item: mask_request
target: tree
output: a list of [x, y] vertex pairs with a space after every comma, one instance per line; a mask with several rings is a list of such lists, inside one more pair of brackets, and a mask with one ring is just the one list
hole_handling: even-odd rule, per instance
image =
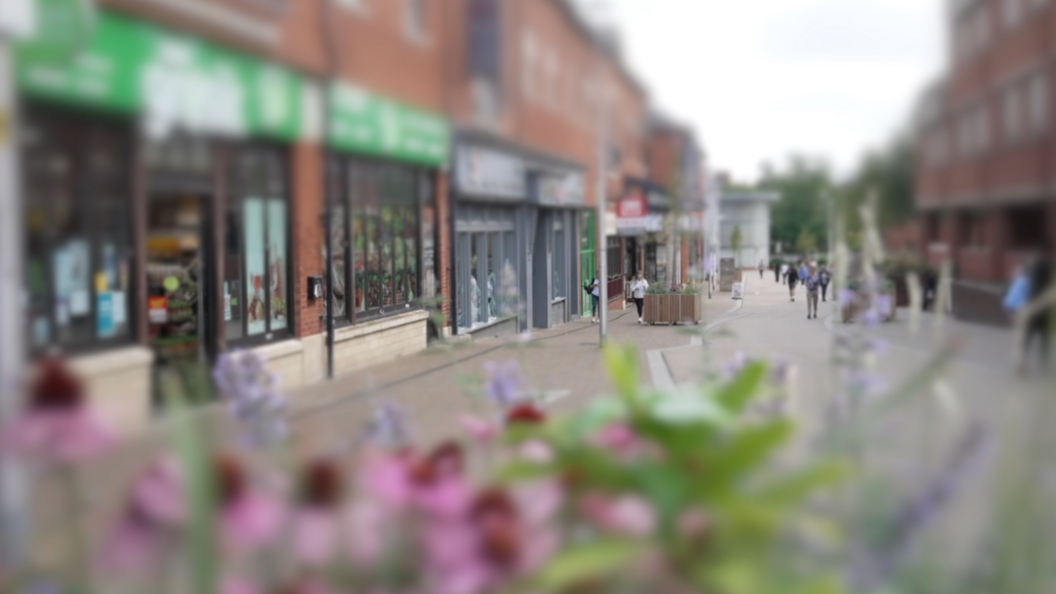
[[758, 189], [780, 193], [780, 199], [771, 208], [771, 240], [786, 246], [794, 246], [798, 249], [800, 236], [812, 237], [814, 246], [827, 244], [829, 230], [825, 199], [833, 191], [834, 182], [825, 162], [804, 156], [793, 156], [783, 169], [766, 165]]
[[900, 133], [886, 148], [865, 155], [854, 174], [837, 192], [839, 216], [845, 221], [848, 241], [852, 247], [858, 247], [861, 230], [860, 207], [865, 204], [871, 191], [877, 192], [879, 201], [877, 205], [878, 224], [883, 228], [899, 224], [915, 217], [914, 185], [915, 169], [915, 157], [912, 136]]
[[808, 256], [818, 251], [818, 246], [816, 238], [810, 231], [802, 227], [800, 233], [796, 240], [795, 246], [798, 253], [804, 256]]
[[731, 244], [733, 251], [735, 263], [735, 266], [739, 266], [739, 260], [740, 250], [743, 240], [741, 227], [738, 223], [734, 228], [731, 235]]

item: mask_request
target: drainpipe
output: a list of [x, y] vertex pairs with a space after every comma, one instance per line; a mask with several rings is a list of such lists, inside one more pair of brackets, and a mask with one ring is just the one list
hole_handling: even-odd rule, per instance
[[319, 0], [320, 6], [319, 14], [324, 49], [327, 60], [327, 73], [323, 79], [322, 105], [323, 131], [321, 137], [323, 149], [324, 190], [325, 194], [324, 203], [325, 244], [327, 257], [324, 266], [326, 290], [325, 304], [327, 357], [327, 379], [334, 379], [334, 353], [335, 335], [334, 316], [333, 257], [334, 251], [332, 227], [334, 223], [333, 216], [333, 203], [335, 191], [329, 169], [329, 154], [331, 127], [330, 120], [332, 95], [331, 90], [332, 81], [341, 79], [342, 63], [338, 39], [333, 30], [333, 24], [339, 17], [332, 8], [332, 0]]

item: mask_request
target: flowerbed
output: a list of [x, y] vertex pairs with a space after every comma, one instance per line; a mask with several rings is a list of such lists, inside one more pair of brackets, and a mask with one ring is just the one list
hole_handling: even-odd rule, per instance
[[[63, 571], [42, 573], [28, 565], [2, 574], [4, 591], [20, 592], [31, 584], [49, 583], [55, 592], [187, 592], [223, 594], [393, 592], [453, 594], [504, 592], [701, 592], [736, 594], [838, 592], [832, 577], [820, 572], [797, 573], [795, 556], [777, 555], [779, 544], [815, 521], [800, 505], [811, 493], [841, 476], [840, 467], [823, 463], [778, 471], [767, 462], [793, 434], [787, 418], [749, 415], [755, 398], [767, 392], [767, 369], [762, 363], [748, 363], [729, 381], [663, 394], [641, 389], [634, 350], [610, 349], [606, 356], [618, 393], [562, 418], [551, 418], [499, 376], [489, 384], [493, 415], [466, 419], [468, 438], [422, 449], [409, 441], [398, 410], [379, 406], [362, 448], [297, 448], [285, 441], [282, 406], [258, 360], [248, 355], [227, 356], [218, 369], [217, 380], [242, 433], [212, 440], [195, 429], [186, 413], [172, 416], [166, 454], [146, 464], [130, 484], [104, 537], [93, 542], [70, 526], [73, 547]], [[23, 415], [4, 431], [4, 441], [39, 467], [70, 474], [81, 459], [106, 455], [116, 444], [84, 407], [80, 382], [57, 360], [51, 360], [35, 384]], [[486, 465], [482, 481], [471, 481], [465, 467], [471, 451], [502, 462]]]

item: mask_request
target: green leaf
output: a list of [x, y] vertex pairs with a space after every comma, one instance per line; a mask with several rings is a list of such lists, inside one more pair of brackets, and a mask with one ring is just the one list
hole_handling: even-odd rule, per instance
[[172, 432], [175, 439], [179, 458], [186, 478], [186, 498], [191, 512], [189, 526], [190, 583], [194, 592], [205, 594], [215, 594], [218, 590], [219, 578], [218, 555], [215, 526], [217, 526], [216, 489], [207, 442], [196, 428], [192, 411], [186, 404], [186, 399], [180, 394], [170, 394], [169, 402], [177, 408], [172, 415]]
[[760, 362], [750, 362], [745, 367], [735, 378], [721, 389], [717, 397], [718, 401], [729, 410], [736, 413], [743, 412], [747, 406], [760, 392], [759, 388], [767, 372], [767, 364]]
[[658, 419], [664, 422], [674, 424], [683, 424], [704, 422], [712, 425], [725, 426], [736, 419], [717, 401], [702, 394], [695, 389], [683, 389], [666, 392], [653, 399], [650, 404], [651, 413]]
[[829, 462], [816, 464], [807, 469], [764, 485], [755, 495], [762, 499], [780, 505], [785, 505], [799, 502], [825, 487], [832, 486], [845, 480], [851, 474], [851, 469], [846, 464], [838, 462]]
[[538, 586], [545, 591], [556, 592], [586, 581], [612, 574], [625, 567], [640, 554], [643, 545], [639, 542], [624, 540], [604, 540], [565, 550], [542, 570], [538, 579]]
[[708, 486], [707, 491], [714, 491], [732, 487], [737, 479], [759, 469], [762, 464], [768, 460], [772, 453], [787, 441], [792, 434], [792, 425], [787, 421], [782, 420], [756, 427], [746, 428], [732, 436], [725, 446], [713, 453], [709, 453], [710, 460], [706, 461], [707, 467], [703, 474], [704, 484]]
[[604, 359], [609, 373], [622, 398], [633, 400], [637, 394], [637, 390], [640, 383], [640, 376], [637, 350], [631, 345], [621, 346], [609, 345], [604, 348]]

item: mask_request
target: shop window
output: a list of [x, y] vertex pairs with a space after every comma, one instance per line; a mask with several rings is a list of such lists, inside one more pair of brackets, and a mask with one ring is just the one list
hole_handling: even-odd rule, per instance
[[[334, 254], [331, 260], [331, 271], [334, 276], [336, 321], [352, 322], [397, 312], [436, 294], [435, 213], [431, 181], [428, 176], [406, 167], [335, 159], [332, 168], [337, 171], [331, 184], [334, 228]], [[428, 288], [429, 294], [423, 294], [423, 280]]]
[[619, 237], [608, 237], [606, 245], [607, 273], [610, 278], [623, 274], [622, 267], [622, 255]]
[[459, 328], [469, 330], [516, 315], [523, 310], [519, 288], [519, 272], [513, 210], [499, 207], [467, 206], [460, 210], [457, 223], [455, 271], [457, 322]]
[[233, 192], [229, 200], [227, 231], [228, 262], [233, 259], [241, 262], [239, 267], [225, 266], [224, 300], [225, 337], [227, 341], [242, 339], [270, 340], [279, 335], [288, 335], [290, 315], [289, 250], [289, 217], [287, 155], [283, 149], [259, 146], [237, 148], [234, 161]]
[[566, 236], [562, 221], [556, 221], [554, 227], [554, 257], [552, 271], [553, 276], [552, 287], [554, 300], [567, 297], [567, 274], [568, 266], [566, 261], [567, 255]]
[[131, 133], [126, 123], [52, 111], [28, 109], [25, 120], [23, 164], [26, 261], [25, 284], [26, 329], [31, 350], [37, 353], [55, 346], [71, 353], [131, 342], [133, 337], [131, 280], [134, 257], [132, 246], [131, 189], [128, 164], [131, 152]]

